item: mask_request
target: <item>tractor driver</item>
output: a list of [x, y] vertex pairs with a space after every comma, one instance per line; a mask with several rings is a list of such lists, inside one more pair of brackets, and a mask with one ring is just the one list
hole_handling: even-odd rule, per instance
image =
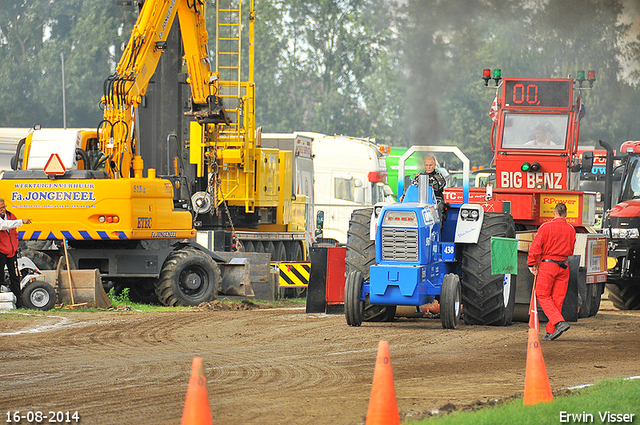
[[0, 198], [0, 270], [3, 270], [6, 263], [9, 274], [10, 282], [10, 288], [20, 303], [20, 274], [17, 263], [18, 235], [16, 228], [24, 224], [28, 224], [33, 221], [27, 218], [23, 219], [19, 219], [12, 213], [6, 210], [4, 199]]
[[438, 212], [441, 219], [444, 219], [445, 205], [443, 191], [446, 185], [446, 182], [444, 178], [436, 169], [436, 161], [434, 155], [425, 155], [423, 161], [425, 169], [425, 172], [417, 174], [413, 181], [417, 183], [419, 175], [427, 175], [429, 178], [429, 184], [433, 189], [437, 204]]

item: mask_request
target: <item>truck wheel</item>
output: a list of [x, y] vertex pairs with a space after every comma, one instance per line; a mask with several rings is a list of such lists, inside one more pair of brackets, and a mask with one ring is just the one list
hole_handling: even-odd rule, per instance
[[440, 315], [443, 328], [448, 329], [456, 329], [461, 315], [461, 286], [459, 276], [452, 273], [450, 273], [444, 276], [441, 288], [440, 301]]
[[155, 286], [156, 280], [149, 278], [142, 278], [135, 282], [131, 282], [128, 286], [130, 290], [129, 294], [131, 301], [146, 304], [157, 304], [159, 303], [157, 294], [155, 292]]
[[42, 253], [42, 252], [29, 249], [25, 249], [20, 251], [20, 255], [27, 258], [31, 259], [36, 266], [40, 269], [45, 270], [56, 270], [56, 265], [49, 255]]
[[609, 299], [617, 309], [624, 310], [640, 310], [640, 281], [635, 281], [631, 282], [621, 282], [606, 284], [606, 287], [609, 292]]
[[492, 275], [491, 270], [491, 237], [498, 237], [515, 238], [515, 228], [513, 220], [510, 214], [494, 213], [485, 213], [483, 223], [477, 244], [468, 244], [464, 246], [462, 258], [462, 301], [464, 308], [464, 323], [475, 325], [508, 326], [512, 324], [515, 301], [516, 275]]
[[362, 322], [364, 319], [364, 302], [360, 298], [362, 292], [363, 280], [362, 274], [357, 270], [351, 270], [347, 275], [345, 281], [345, 289], [344, 306], [346, 321], [349, 326], [361, 326]]
[[269, 241], [264, 243], [265, 251], [266, 253], [270, 253], [271, 255], [271, 262], [277, 261], [275, 244], [273, 242]]
[[[365, 281], [369, 280], [370, 272], [369, 267], [376, 264], [375, 255], [375, 241], [370, 240], [370, 227], [372, 208], [353, 210], [351, 217], [347, 234], [346, 259], [346, 274], [348, 277], [349, 272], [355, 270], [359, 271]], [[396, 310], [396, 306], [373, 305], [365, 300], [364, 313], [364, 321], [377, 322], [386, 322], [393, 321]]]
[[56, 301], [56, 294], [54, 288], [49, 283], [36, 280], [26, 285], [22, 292], [21, 297], [22, 307], [27, 309], [40, 310], [44, 311], [52, 309], [55, 305]]
[[303, 256], [302, 243], [297, 241], [292, 241], [291, 244], [289, 252], [289, 258], [288, 256], [289, 261], [303, 261], [304, 257]]
[[287, 255], [285, 246], [284, 242], [280, 241], [276, 243], [275, 248], [275, 261], [286, 261], [287, 259]]
[[600, 305], [600, 301], [604, 288], [604, 284], [587, 284], [585, 293], [584, 298], [580, 305], [578, 317], [583, 318], [591, 317], [597, 314]]
[[155, 291], [160, 302], [167, 306], [196, 306], [203, 302], [208, 302], [217, 298], [218, 290], [221, 284], [221, 272], [219, 267], [211, 257], [199, 250], [186, 248], [176, 251], [169, 255], [164, 264], [159, 278], [157, 282]]
[[591, 293], [587, 291], [588, 296], [590, 296], [591, 305], [591, 309], [589, 317], [595, 316], [599, 310], [600, 305], [602, 296], [604, 292], [605, 284], [603, 283], [599, 283], [597, 284], [591, 284], [592, 289]]
[[255, 252], [255, 248], [253, 242], [250, 240], [245, 240], [247, 241], [243, 242], [244, 249], [242, 250], [245, 252]]

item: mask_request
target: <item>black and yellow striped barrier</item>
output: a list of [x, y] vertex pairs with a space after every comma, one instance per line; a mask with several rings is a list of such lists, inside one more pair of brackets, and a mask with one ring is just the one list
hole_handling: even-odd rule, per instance
[[270, 264], [274, 267], [278, 267], [279, 271], [279, 287], [308, 287], [311, 268], [311, 262], [275, 262]]

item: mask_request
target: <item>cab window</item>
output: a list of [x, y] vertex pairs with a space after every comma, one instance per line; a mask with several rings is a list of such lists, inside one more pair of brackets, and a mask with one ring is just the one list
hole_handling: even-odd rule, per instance
[[507, 149], [530, 149], [534, 150], [545, 149], [564, 150], [566, 145], [569, 115], [565, 114], [560, 115], [556, 114], [518, 114], [510, 113], [505, 115], [501, 147]]
[[335, 198], [348, 201], [355, 202], [355, 183], [353, 178], [349, 179], [345, 179], [337, 176], [334, 180], [334, 194]]

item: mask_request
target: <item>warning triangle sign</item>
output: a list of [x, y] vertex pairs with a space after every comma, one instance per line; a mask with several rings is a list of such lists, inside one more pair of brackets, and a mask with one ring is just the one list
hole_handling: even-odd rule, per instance
[[50, 157], [45, 166], [44, 169], [45, 174], [50, 175], [63, 175], [66, 170], [63, 164], [61, 159], [57, 153], [53, 153]]

